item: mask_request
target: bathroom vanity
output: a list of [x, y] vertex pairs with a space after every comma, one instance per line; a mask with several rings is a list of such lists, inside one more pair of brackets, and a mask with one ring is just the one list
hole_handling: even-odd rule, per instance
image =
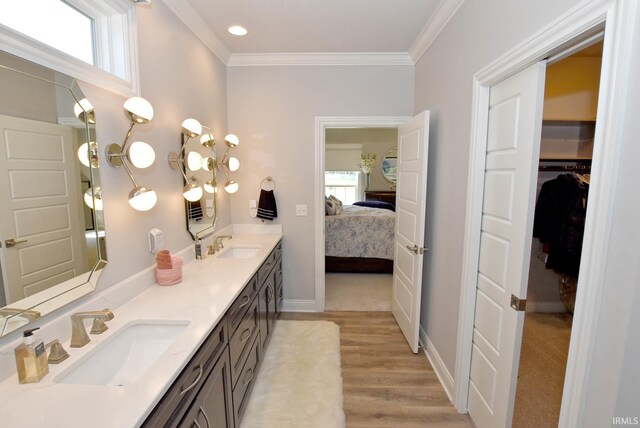
[[[50, 366], [50, 372], [39, 384], [19, 385], [15, 373], [0, 382], [0, 419], [3, 425], [12, 426], [118, 427], [201, 426], [239, 427], [282, 303], [282, 262], [281, 233], [237, 233], [233, 230], [233, 239], [225, 242], [225, 247], [219, 254], [185, 264], [182, 283], [173, 286], [135, 285], [142, 278], [133, 278], [127, 281], [144, 291], [127, 300], [122, 297], [128, 292], [124, 286], [113, 286], [79, 309], [103, 309], [108, 304], [116, 317], [107, 323], [109, 330], [100, 335], [90, 335], [90, 342], [82, 348], [69, 348], [69, 337], [59, 337], [71, 356], [64, 363]], [[118, 362], [119, 348], [129, 336], [143, 344], [136, 362]], [[42, 328], [44, 340], [50, 340], [48, 332], [65, 330], [70, 332], [69, 312]], [[0, 347], [0, 355], [12, 352], [12, 343]], [[111, 364], [131, 365], [123, 371]], [[95, 374], [126, 372], [107, 376], [95, 376]]]

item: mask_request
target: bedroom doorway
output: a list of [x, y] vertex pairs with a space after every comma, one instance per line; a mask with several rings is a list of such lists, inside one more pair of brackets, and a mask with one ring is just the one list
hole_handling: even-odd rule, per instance
[[393, 276], [393, 246], [395, 226], [395, 167], [398, 133], [397, 127], [355, 127], [351, 128], [325, 128], [325, 159], [324, 182], [325, 212], [325, 311], [391, 311]]
[[[378, 265], [364, 266], [367, 270], [356, 272], [349, 272], [353, 264], [340, 267], [329, 267], [335, 271], [326, 276], [325, 268], [325, 237], [326, 199], [327, 191], [341, 201], [343, 206], [348, 205], [366, 200], [368, 193], [379, 189], [393, 194], [393, 184], [384, 180], [379, 164], [397, 143], [397, 128], [410, 117], [316, 117], [316, 199], [319, 205], [315, 212], [316, 294], [316, 312], [324, 312], [327, 293], [327, 282], [332, 291], [338, 290], [337, 296], [332, 296], [332, 310], [350, 310], [354, 305], [362, 310], [370, 309], [390, 311], [392, 277], [390, 273], [393, 269], [392, 261], [385, 264], [384, 257], [372, 257], [380, 259]], [[375, 163], [368, 177], [362, 170], [362, 154], [376, 155]], [[395, 218], [393, 211], [380, 209], [381, 212], [387, 211]], [[351, 285], [348, 290], [341, 286], [346, 283]], [[376, 270], [384, 271], [386, 267], [386, 273], [371, 273]], [[331, 260], [339, 265], [345, 260]], [[393, 143], [389, 139], [389, 135], [393, 135]], [[389, 147], [385, 147], [385, 139], [389, 143]], [[369, 291], [363, 294], [361, 288]], [[376, 295], [384, 296], [379, 299]], [[333, 153], [327, 153], [327, 149]]]

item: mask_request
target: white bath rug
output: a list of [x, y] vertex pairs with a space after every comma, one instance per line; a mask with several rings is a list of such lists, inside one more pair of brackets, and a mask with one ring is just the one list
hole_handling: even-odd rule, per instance
[[343, 389], [341, 372], [339, 327], [334, 323], [326, 321], [290, 321], [278, 320], [259, 371], [258, 377], [241, 424], [241, 428], [345, 428], [345, 417], [343, 409]]

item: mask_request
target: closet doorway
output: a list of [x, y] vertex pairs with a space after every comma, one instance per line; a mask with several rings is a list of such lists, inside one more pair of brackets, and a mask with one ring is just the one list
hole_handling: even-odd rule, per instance
[[398, 132], [397, 127], [354, 127], [350, 128], [325, 128], [324, 176], [325, 216], [324, 221], [325, 241], [325, 311], [391, 311], [393, 276], [396, 186], [395, 173]]
[[513, 428], [541, 428], [558, 426], [562, 395], [574, 313], [589, 188], [603, 44], [599, 41], [567, 57], [548, 65], [546, 69], [543, 115], [536, 193], [536, 203], [526, 299], [526, 307], [512, 424]]

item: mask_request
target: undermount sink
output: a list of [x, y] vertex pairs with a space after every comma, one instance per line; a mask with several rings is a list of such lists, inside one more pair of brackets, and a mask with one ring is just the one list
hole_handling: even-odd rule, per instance
[[246, 259], [254, 257], [260, 249], [260, 247], [250, 246], [238, 246], [236, 247], [231, 247], [227, 249], [218, 255], [219, 258], [240, 259]]
[[146, 372], [165, 352], [188, 325], [190, 321], [136, 320], [122, 327], [109, 338], [100, 344], [71, 367], [53, 380], [54, 382], [65, 384], [114, 385], [122, 386], [134, 383], [143, 376]]

